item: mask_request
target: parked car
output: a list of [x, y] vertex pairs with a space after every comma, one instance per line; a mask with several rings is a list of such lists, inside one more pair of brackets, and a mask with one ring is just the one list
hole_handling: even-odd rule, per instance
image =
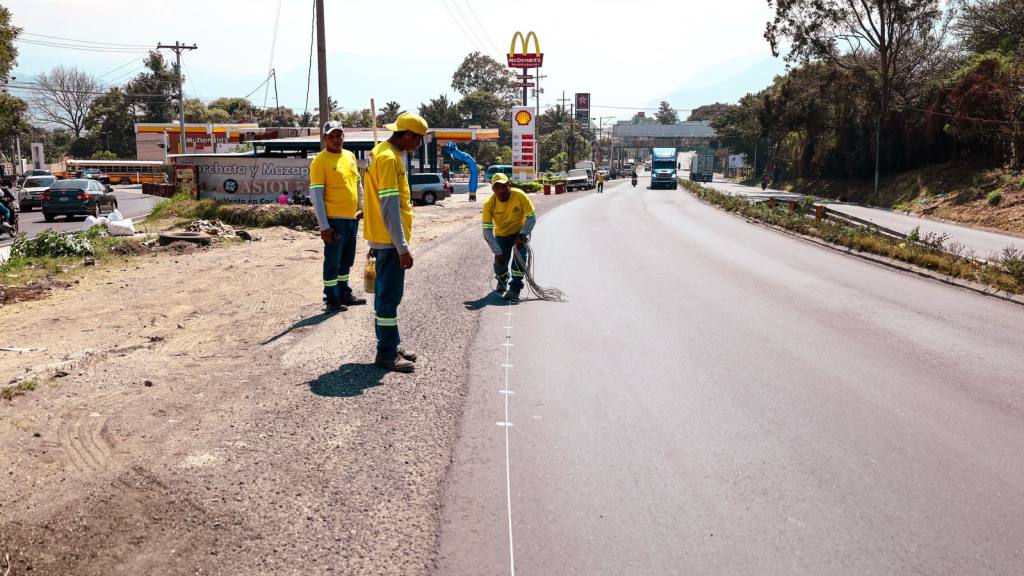
[[566, 190], [568, 191], [593, 189], [595, 186], [593, 183], [592, 176], [589, 169], [583, 168], [569, 170], [566, 179]]
[[53, 175], [46, 176], [35, 176], [26, 178], [17, 194], [20, 207], [20, 211], [28, 211], [36, 207], [41, 207], [41, 195], [57, 181]]
[[421, 173], [419, 174], [410, 174], [408, 177], [410, 187], [411, 199], [414, 203], [420, 203], [426, 205], [431, 205], [438, 201], [449, 197], [452, 192], [452, 188], [449, 182], [439, 173]]
[[91, 215], [98, 217], [104, 213], [108, 213], [117, 208], [117, 200], [111, 188], [91, 179], [79, 178], [68, 180], [61, 180], [53, 183], [47, 191], [41, 195], [41, 206], [45, 222], [51, 222], [59, 215], [63, 215], [69, 218], [76, 215], [86, 216]]

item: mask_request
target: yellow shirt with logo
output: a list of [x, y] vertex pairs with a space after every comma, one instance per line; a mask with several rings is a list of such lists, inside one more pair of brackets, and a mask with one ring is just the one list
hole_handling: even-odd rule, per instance
[[411, 243], [413, 216], [410, 190], [401, 152], [386, 140], [375, 146], [371, 155], [371, 160], [364, 177], [364, 238], [371, 243], [393, 244], [393, 240], [386, 227], [381, 210], [381, 202], [389, 198], [398, 198], [401, 214], [402, 226], [406, 243]]
[[350, 150], [343, 150], [339, 153], [334, 153], [324, 149], [315, 157], [310, 166], [310, 191], [318, 187], [324, 190], [324, 203], [328, 218], [354, 218], [359, 208], [358, 188], [359, 182], [359, 175], [357, 161], [354, 154]]
[[521, 190], [517, 188], [510, 188], [510, 198], [504, 202], [499, 201], [495, 193], [483, 204], [482, 221], [485, 226], [493, 223], [494, 229], [494, 235], [502, 237], [519, 233], [529, 216], [535, 215], [535, 209], [529, 197]]

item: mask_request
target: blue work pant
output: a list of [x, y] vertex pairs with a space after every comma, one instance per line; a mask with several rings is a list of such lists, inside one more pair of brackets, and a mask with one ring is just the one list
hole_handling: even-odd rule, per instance
[[[517, 233], [509, 236], [495, 236], [501, 250], [501, 254], [504, 260], [504, 265], [494, 264], [494, 270], [495, 276], [499, 283], [507, 283], [509, 276], [509, 269], [511, 265], [511, 283], [509, 284], [512, 289], [521, 290], [524, 285], [523, 280], [524, 272], [519, 266], [513, 255]], [[524, 263], [528, 264], [528, 253], [525, 246], [518, 249], [519, 254], [522, 256]]]
[[395, 248], [389, 249], [375, 249], [376, 257], [376, 277], [374, 301], [375, 313], [375, 326], [378, 354], [388, 358], [394, 357], [397, 353], [400, 342], [398, 325], [397, 310], [404, 293], [405, 269], [401, 267], [399, 255]]
[[324, 248], [323, 279], [325, 299], [329, 301], [338, 301], [351, 295], [352, 291], [349, 285], [349, 276], [355, 257], [358, 220], [352, 219], [329, 218], [328, 222], [332, 230], [340, 235], [340, 239], [333, 242], [326, 243]]
[[7, 206], [0, 201], [0, 221], [10, 223], [12, 219], [11, 217], [12, 215], [11, 211], [6, 207]]

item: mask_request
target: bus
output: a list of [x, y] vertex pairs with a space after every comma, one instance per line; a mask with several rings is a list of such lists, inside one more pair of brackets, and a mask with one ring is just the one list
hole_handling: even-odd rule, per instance
[[65, 179], [74, 178], [79, 171], [90, 169], [95, 169], [110, 176], [110, 184], [138, 184], [146, 182], [167, 182], [167, 169], [163, 161], [117, 160], [85, 160], [69, 159], [64, 162], [65, 167], [64, 171], [55, 173], [58, 178]]

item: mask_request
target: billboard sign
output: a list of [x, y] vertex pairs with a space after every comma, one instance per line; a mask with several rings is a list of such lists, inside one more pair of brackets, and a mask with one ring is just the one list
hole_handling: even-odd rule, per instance
[[187, 165], [194, 166], [196, 178], [195, 186], [200, 198], [240, 204], [253, 204], [274, 203], [278, 195], [295, 191], [308, 195], [310, 159], [298, 158], [254, 158], [250, 156], [181, 156], [175, 160], [183, 168]]
[[515, 106], [512, 110], [512, 165], [513, 179], [520, 181], [531, 181], [535, 179], [537, 156], [539, 149], [536, 134], [536, 120], [533, 107]]
[[728, 160], [727, 167], [731, 169], [743, 168], [747, 166], [746, 158], [746, 154], [738, 154], [736, 155], [729, 155]]
[[586, 129], [590, 129], [590, 93], [575, 93], [575, 111], [576, 120]]
[[[541, 53], [539, 46], [539, 41], [535, 33], [531, 31], [524, 36], [521, 32], [517, 31], [513, 36], [509, 52], [507, 55], [508, 67], [521, 69], [542, 67], [543, 61], [543, 53]], [[531, 37], [533, 40], [534, 52], [530, 53], [528, 48]], [[517, 38], [520, 42], [521, 51], [517, 53], [515, 50]]]

